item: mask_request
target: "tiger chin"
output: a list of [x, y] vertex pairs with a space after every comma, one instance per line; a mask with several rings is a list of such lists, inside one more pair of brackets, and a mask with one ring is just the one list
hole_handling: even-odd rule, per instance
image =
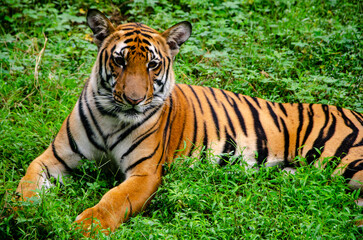
[[[72, 172], [86, 158], [96, 159], [106, 155], [125, 176], [125, 180], [119, 185], [109, 190], [95, 206], [84, 211], [76, 219], [87, 236], [93, 222], [99, 223], [99, 229], [113, 231], [131, 216], [143, 210], [161, 183], [163, 165], [172, 162], [177, 156], [187, 156], [199, 151], [196, 147], [202, 145], [213, 150], [215, 154], [243, 155], [249, 165], [271, 165], [282, 164], [292, 167], [295, 156], [303, 156], [309, 164], [323, 167], [330, 164], [337, 164], [334, 174], [342, 174], [352, 188], [362, 188], [363, 176], [363, 114], [337, 107], [317, 104], [290, 104], [275, 103], [214, 88], [176, 84], [174, 80], [173, 61], [181, 45], [191, 36], [192, 28], [190, 22], [182, 22], [173, 26], [162, 33], [140, 23], [127, 23], [114, 27], [107, 17], [98, 10], [90, 9], [87, 15], [87, 22], [94, 34], [93, 39], [98, 48], [98, 55], [90, 76], [73, 110], [65, 120], [59, 132], [45, 152], [30, 164], [25, 175], [20, 182], [17, 190], [23, 201], [37, 194], [35, 190], [48, 186], [50, 177], [57, 179]], [[223, 167], [227, 162], [221, 158], [215, 162]]]

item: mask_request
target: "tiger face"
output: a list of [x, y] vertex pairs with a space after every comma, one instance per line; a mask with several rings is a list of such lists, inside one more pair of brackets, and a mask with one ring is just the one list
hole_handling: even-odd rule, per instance
[[175, 82], [172, 67], [173, 59], [178, 52], [180, 47], [189, 37], [191, 33], [191, 24], [188, 22], [182, 22], [161, 33], [141, 23], [134, 23], [122, 24], [115, 28], [105, 15], [96, 10], [88, 11], [87, 21], [94, 34], [94, 40], [98, 47], [98, 59], [95, 68], [97, 79], [91, 79], [96, 85], [98, 95], [94, 96], [96, 103], [101, 107], [124, 121], [134, 121], [157, 108], [161, 107], [166, 99], [170, 94], [173, 88]]

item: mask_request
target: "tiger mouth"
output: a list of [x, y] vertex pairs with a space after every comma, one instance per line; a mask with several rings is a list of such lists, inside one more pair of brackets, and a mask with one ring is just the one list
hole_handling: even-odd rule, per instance
[[142, 114], [144, 114], [144, 111], [140, 111], [135, 109], [136, 108], [132, 108], [127, 110], [125, 110], [121, 112], [129, 116], [134, 116]]
[[161, 103], [153, 103], [152, 101], [148, 101], [140, 105], [132, 105], [117, 101], [114, 97], [113, 100], [111, 104], [113, 105], [112, 110], [113, 111], [123, 115], [128, 116], [134, 117], [144, 115], [148, 112], [156, 108], [161, 107], [159, 106], [163, 104]]

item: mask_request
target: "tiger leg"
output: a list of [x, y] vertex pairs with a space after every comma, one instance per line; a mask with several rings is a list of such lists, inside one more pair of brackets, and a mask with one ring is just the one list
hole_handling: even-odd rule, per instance
[[[359, 154], [357, 155], [351, 156], [349, 155], [343, 158], [336, 168], [336, 169], [333, 174], [334, 175], [341, 175], [345, 178], [348, 185], [352, 190], [359, 189], [363, 189], [363, 158], [360, 158]], [[356, 204], [360, 206], [363, 206], [363, 198], [358, 198], [360, 199], [356, 200]], [[351, 159], [355, 159], [356, 160], [351, 160]]]
[[[363, 189], [363, 159], [358, 159], [353, 161], [347, 165], [343, 174], [344, 177], [346, 178], [350, 188], [354, 190], [355, 189]], [[356, 200], [356, 204], [360, 206], [363, 206], [363, 198], [360, 198]]]
[[[355, 189], [363, 189], [363, 157], [362, 159], [358, 159], [351, 162], [346, 166], [343, 175], [346, 178], [350, 188], [354, 190]], [[359, 206], [363, 207], [363, 199], [362, 197], [358, 199], [354, 202]], [[353, 223], [357, 226], [362, 227], [363, 225], [363, 220], [357, 220]]]
[[[354, 156], [354, 158], [353, 158], [348, 155], [348, 156], [344, 157], [338, 165], [335, 170], [333, 174], [334, 175], [341, 175], [346, 179], [347, 183], [352, 190], [359, 189], [363, 189], [363, 158], [358, 158]], [[355, 160], [350, 160], [353, 159]]]
[[[43, 188], [49, 188], [51, 185], [50, 178], [54, 178], [62, 182], [62, 176], [63, 176], [72, 171], [72, 169], [79, 165], [81, 158], [82, 160], [83, 155], [76, 151], [74, 151], [71, 145], [70, 140], [74, 141], [70, 132], [69, 116], [63, 124], [59, 132], [49, 147], [38, 157], [30, 163], [25, 175], [21, 180], [16, 191], [21, 197], [19, 200], [26, 200], [36, 195], [36, 190]], [[75, 120], [73, 124], [75, 128], [79, 128], [79, 123]]]
[[80, 214], [76, 219], [76, 223], [80, 224], [82, 229], [84, 230], [83, 234], [87, 236], [91, 233], [89, 232], [93, 230], [92, 223], [96, 224], [96, 231], [101, 228], [103, 232], [107, 234], [109, 230], [113, 231], [122, 223], [134, 214], [139, 212], [144, 209], [161, 183], [162, 170], [160, 165], [155, 172], [155, 167], [148, 166], [147, 168], [136, 167], [129, 175], [127, 179], [119, 185], [113, 188], [104, 195], [98, 204], [93, 207], [87, 209]]
[[66, 169], [64, 165], [56, 159], [52, 150], [50, 146], [46, 151], [34, 160], [32, 161], [27, 170], [25, 176], [21, 179], [16, 191], [21, 197], [19, 200], [26, 200], [36, 195], [37, 194], [36, 190], [43, 188], [49, 188], [51, 184], [50, 181], [50, 176], [61, 180], [61, 176], [66, 174]]

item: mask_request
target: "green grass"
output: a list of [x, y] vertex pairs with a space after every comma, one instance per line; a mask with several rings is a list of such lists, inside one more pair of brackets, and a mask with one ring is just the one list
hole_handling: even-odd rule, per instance
[[[45, 193], [41, 193], [41, 199], [26, 207], [15, 215], [10, 210], [15, 204], [11, 199], [18, 183], [30, 162], [48, 146], [75, 103], [95, 60], [97, 48], [85, 38], [91, 31], [86, 27], [84, 10], [94, 6], [106, 12], [115, 21], [125, 20], [142, 22], [161, 31], [181, 21], [187, 20], [193, 23], [193, 36], [184, 44], [174, 67], [178, 82], [215, 87], [279, 102], [302, 102], [331, 104], [363, 112], [362, 7], [361, 1], [322, 1], [262, 0], [210, 1], [204, 0], [180, 1], [117, 1], [102, 3], [69, 1], [35, 1], [5, 0], [0, 9], [0, 152], [0, 211], [0, 239], [60, 239], [77, 238], [78, 232], [70, 231], [74, 218], [86, 208], [95, 205], [106, 191], [120, 182], [117, 178], [106, 175], [92, 162], [87, 162], [72, 176], [66, 179], [64, 187], [57, 186]], [[295, 175], [289, 175], [274, 168], [263, 168], [259, 171], [235, 165], [222, 168], [212, 165], [195, 162], [193, 168], [188, 167], [194, 159], [186, 158], [177, 160], [168, 171], [159, 190], [147, 210], [120, 227], [110, 238], [115, 239], [242, 239], [357, 239], [363, 236], [362, 231], [354, 226], [354, 219], [363, 219], [362, 209], [353, 203], [360, 193], [348, 191], [343, 178], [330, 176], [332, 169], [319, 170], [309, 166], [300, 168]], [[36, 60], [44, 45], [46, 35], [48, 40], [35, 77]]]

